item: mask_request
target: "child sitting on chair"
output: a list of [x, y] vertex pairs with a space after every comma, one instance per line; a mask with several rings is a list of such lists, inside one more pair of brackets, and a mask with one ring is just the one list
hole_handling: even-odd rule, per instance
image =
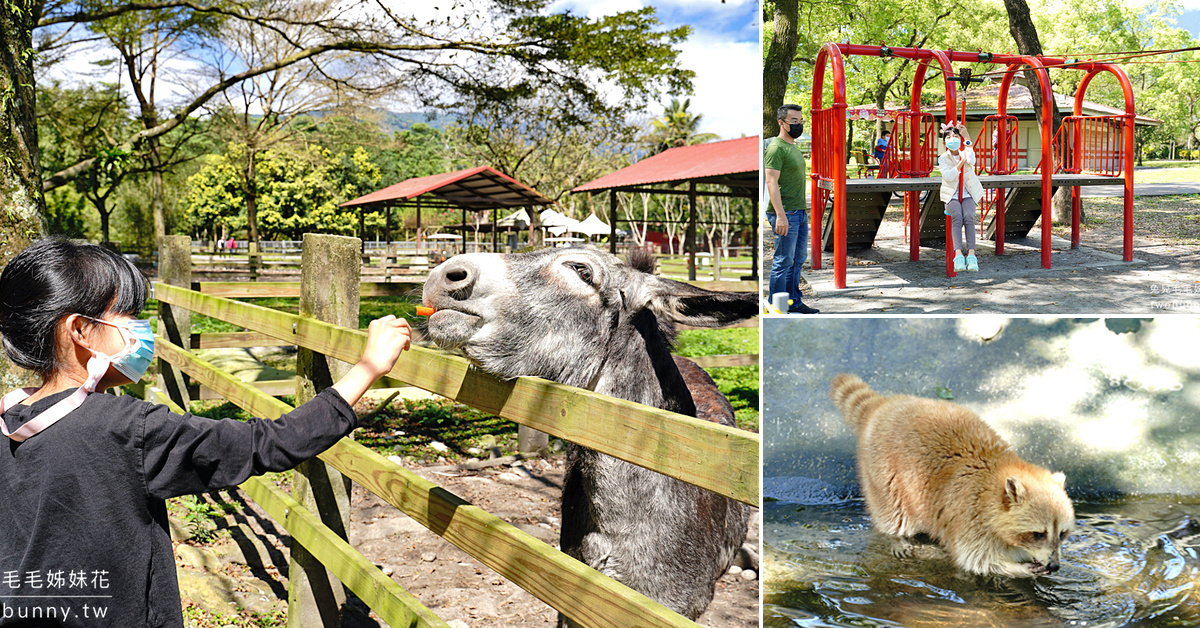
[[[953, 262], [955, 271], [978, 271], [978, 263], [975, 253], [976, 202], [983, 198], [983, 188], [974, 170], [976, 156], [964, 124], [954, 125], [942, 124], [941, 133], [947, 150], [939, 156], [939, 167], [942, 178], [940, 196], [945, 205], [945, 215], [950, 216], [952, 224], [952, 236], [955, 253]], [[967, 255], [963, 257], [963, 233], [966, 235]]]

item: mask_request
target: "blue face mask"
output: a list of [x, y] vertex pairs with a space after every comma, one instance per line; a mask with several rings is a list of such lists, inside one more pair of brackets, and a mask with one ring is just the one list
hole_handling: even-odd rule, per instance
[[139, 381], [147, 371], [153, 359], [154, 353], [154, 338], [150, 322], [143, 319], [135, 319], [121, 325], [98, 319], [86, 317], [97, 322], [115, 327], [122, 332], [122, 336], [126, 341], [126, 348], [113, 356], [106, 356], [94, 351], [96, 358], [107, 359], [110, 364], [133, 382]]
[[949, 150], [955, 151], [959, 149], [961, 145], [961, 140], [956, 137], [952, 137], [945, 140], [945, 144]]

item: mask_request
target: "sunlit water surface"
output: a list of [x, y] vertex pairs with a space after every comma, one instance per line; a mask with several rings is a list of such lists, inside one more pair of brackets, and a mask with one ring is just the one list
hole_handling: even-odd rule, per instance
[[780, 501], [764, 504], [764, 628], [832, 626], [920, 626], [1021, 627], [1200, 626], [1200, 504], [1129, 500], [1076, 504], [1077, 528], [1062, 547], [1061, 569], [1051, 576], [1032, 579], [970, 577], [956, 570], [943, 551], [933, 545], [920, 546], [917, 558], [893, 558], [883, 537], [872, 531], [862, 500], [852, 500], [833, 505], [802, 505]]

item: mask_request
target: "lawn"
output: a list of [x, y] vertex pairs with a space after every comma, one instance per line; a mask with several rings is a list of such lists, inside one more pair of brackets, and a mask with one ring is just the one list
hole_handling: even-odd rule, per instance
[[1200, 182], [1200, 164], [1193, 162], [1167, 162], [1160, 165], [1148, 161], [1145, 168], [1135, 170], [1134, 177], [1135, 183], [1165, 183]]
[[[1200, 195], [1175, 195], [1169, 196], [1137, 197], [1134, 201], [1134, 221], [1135, 237], [1169, 241], [1176, 244], [1200, 245]], [[1083, 241], [1089, 245], [1117, 252], [1122, 241], [1123, 225], [1123, 197], [1095, 197], [1084, 199], [1084, 220], [1081, 225]], [[1053, 232], [1061, 237], [1069, 237], [1071, 227], [1056, 225]]]

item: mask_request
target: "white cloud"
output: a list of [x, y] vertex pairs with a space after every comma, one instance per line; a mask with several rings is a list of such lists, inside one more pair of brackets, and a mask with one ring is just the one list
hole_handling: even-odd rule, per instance
[[591, 19], [627, 11], [638, 10], [645, 6], [641, 0], [560, 0], [549, 7], [548, 12], [553, 13], [568, 10], [577, 15], [581, 15]]
[[682, 66], [696, 73], [693, 83], [694, 90], [689, 110], [703, 115], [699, 131], [715, 133], [726, 139], [736, 138], [744, 134], [757, 134], [759, 127], [759, 109], [761, 101], [761, 53], [756, 41], [737, 43], [697, 32], [681, 45], [680, 61]]

